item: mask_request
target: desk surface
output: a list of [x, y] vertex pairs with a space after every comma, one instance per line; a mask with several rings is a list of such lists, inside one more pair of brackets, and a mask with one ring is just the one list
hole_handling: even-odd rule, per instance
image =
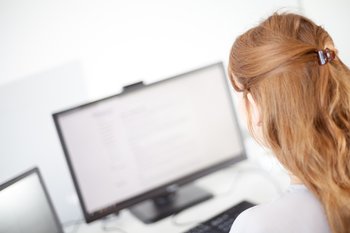
[[218, 213], [243, 200], [248, 200], [255, 203], [263, 203], [269, 201], [278, 196], [288, 185], [288, 175], [281, 170], [268, 171], [262, 169], [260, 165], [252, 160], [248, 160], [212, 174], [196, 181], [195, 184], [210, 191], [214, 194], [214, 198], [185, 210], [177, 215], [168, 217], [162, 220], [152, 224], [144, 224], [131, 214], [127, 209], [120, 212], [119, 216], [111, 217], [104, 220], [98, 221], [88, 224], [80, 224], [76, 230], [73, 226], [65, 229], [66, 233], [102, 233], [106, 232], [137, 233], [164, 233], [181, 233]]

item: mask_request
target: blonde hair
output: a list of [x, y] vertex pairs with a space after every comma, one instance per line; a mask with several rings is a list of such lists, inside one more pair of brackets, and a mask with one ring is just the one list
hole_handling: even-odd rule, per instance
[[[251, 94], [259, 109], [261, 117], [261, 128], [263, 136], [263, 143], [270, 147], [279, 161], [296, 176], [316, 195], [323, 205], [331, 228], [334, 233], [343, 233], [350, 232], [350, 71], [341, 61], [338, 56], [332, 61], [322, 66], [318, 64], [316, 51], [327, 47], [334, 50], [333, 41], [327, 32], [322, 28], [303, 16], [289, 13], [279, 14], [275, 13], [259, 25], [249, 30], [237, 38], [231, 50], [228, 69], [231, 82], [236, 90]], [[248, 127], [252, 130], [251, 116], [248, 110]], [[249, 111], [250, 107], [245, 94], [245, 101]]]

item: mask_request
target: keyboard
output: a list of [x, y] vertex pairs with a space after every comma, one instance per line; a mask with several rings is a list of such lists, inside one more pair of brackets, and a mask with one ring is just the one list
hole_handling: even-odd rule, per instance
[[183, 233], [229, 233], [231, 226], [232, 225], [234, 221], [240, 213], [249, 208], [254, 206], [256, 205], [252, 203], [247, 201], [243, 201], [239, 203], [230, 208], [203, 222], [191, 229]]

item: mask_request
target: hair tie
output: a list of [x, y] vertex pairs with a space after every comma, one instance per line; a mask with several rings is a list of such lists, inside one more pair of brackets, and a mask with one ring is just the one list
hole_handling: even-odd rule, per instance
[[317, 50], [316, 52], [318, 57], [318, 61], [319, 65], [324, 65], [328, 63], [329, 62], [333, 61], [335, 58], [335, 53], [334, 51], [327, 48], [323, 50]]

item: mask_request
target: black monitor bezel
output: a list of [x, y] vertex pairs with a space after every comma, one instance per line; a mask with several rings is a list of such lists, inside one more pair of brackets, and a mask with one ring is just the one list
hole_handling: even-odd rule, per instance
[[[34, 174], [36, 174], [39, 180], [41, 186], [44, 192], [44, 194], [50, 209], [56, 225], [57, 227], [58, 233], [64, 233], [64, 231], [56, 211], [52, 202], [45, 184], [41, 175], [41, 173], [38, 167], [34, 167], [30, 169], [5, 182], [0, 185], [0, 192], [4, 190], [14, 184]], [[22, 194], [25, 195], [25, 194], [26, 193]]]
[[[167, 187], [175, 185], [177, 186], [181, 186], [207, 175], [216, 171], [234, 164], [247, 158], [242, 135], [238, 122], [238, 118], [234, 109], [234, 105], [230, 89], [222, 61], [190, 71], [146, 85], [138, 83], [142, 85], [136, 85], [129, 89], [117, 94], [93, 101], [74, 107], [58, 112], [52, 114], [55, 125], [63, 151], [65, 155], [73, 181], [83, 212], [86, 223], [92, 222], [113, 213], [119, 212], [121, 210], [129, 207], [145, 200], [153, 198], [167, 191]], [[145, 192], [132, 197], [131, 198], [121, 202], [113, 204], [103, 209], [92, 213], [88, 212], [84, 202], [84, 198], [80, 189], [79, 183], [77, 179], [69, 153], [60, 127], [58, 118], [62, 114], [80, 109], [109, 99], [127, 95], [142, 88], [147, 88], [152, 86], [159, 85], [171, 80], [185, 77], [190, 74], [214, 67], [215, 66], [220, 66], [222, 72], [223, 72], [222, 76], [225, 80], [224, 81], [228, 97], [232, 107], [233, 120], [235, 125], [239, 132], [238, 138], [239, 142], [242, 147], [242, 153], [231, 158], [206, 168], [200, 170], [188, 175], [172, 181], [148, 191]]]

